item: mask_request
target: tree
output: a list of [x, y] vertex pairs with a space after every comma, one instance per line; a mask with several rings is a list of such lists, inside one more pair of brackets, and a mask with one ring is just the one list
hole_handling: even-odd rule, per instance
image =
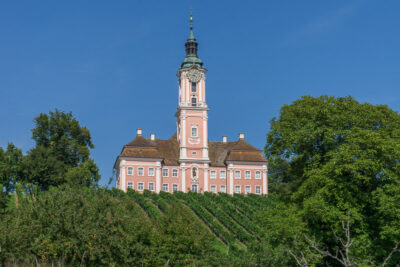
[[0, 193], [0, 208], [3, 209], [5, 208], [8, 200], [9, 193], [13, 191], [16, 183], [18, 179], [20, 171], [20, 167], [23, 156], [21, 150], [17, 148], [11, 143], [9, 143], [5, 152], [0, 146], [0, 188], [1, 192]]
[[342, 230], [340, 235], [333, 231], [336, 240], [339, 245], [334, 252], [328, 249], [320, 247], [315, 240], [305, 235], [304, 236], [308, 244], [307, 251], [308, 253], [301, 251], [297, 254], [291, 250], [288, 251], [296, 261], [299, 266], [309, 267], [311, 261], [306, 257], [308, 256], [312, 260], [318, 257], [327, 257], [333, 260], [335, 263], [345, 267], [360, 266], [383, 267], [388, 265], [391, 261], [392, 257], [396, 252], [400, 252], [400, 241], [397, 242], [394, 247], [382, 261], [379, 265], [368, 258], [364, 258], [358, 259], [353, 257], [351, 249], [354, 242], [351, 234], [350, 211], [348, 214], [347, 220], [341, 222]]
[[[317, 97], [307, 96], [281, 108], [280, 117], [271, 121], [271, 130], [268, 134], [265, 151], [269, 161], [273, 190], [285, 196], [286, 201], [296, 203], [302, 209], [303, 217], [316, 237], [329, 248], [334, 248], [339, 245], [333, 233], [341, 230], [340, 221], [346, 220], [346, 214], [350, 211], [352, 215], [353, 252], [355, 257], [366, 257], [372, 255], [377, 260], [382, 259], [400, 237], [398, 229], [400, 219], [396, 212], [400, 211], [400, 201], [392, 201], [390, 210], [383, 211], [384, 199], [394, 200], [393, 196], [400, 183], [400, 114], [383, 105], [360, 104], [351, 97], [339, 98], [325, 96]], [[385, 213], [388, 219], [383, 220], [376, 215]]]
[[71, 112], [65, 113], [57, 110], [48, 114], [41, 114], [35, 118], [35, 123], [36, 127], [32, 130], [32, 138], [36, 141], [36, 146], [28, 152], [27, 156], [23, 160], [22, 176], [24, 181], [39, 185], [41, 189], [47, 189], [51, 186], [56, 186], [67, 182], [76, 185], [91, 185], [96, 183], [100, 178], [96, 164], [90, 158], [90, 149], [94, 148], [91, 138], [90, 132], [86, 127], [80, 126], [79, 122], [74, 118]]
[[41, 146], [50, 149], [53, 155], [60, 161], [69, 167], [75, 167], [80, 163], [89, 159], [90, 151], [94, 146], [91, 140], [90, 132], [86, 127], [80, 126], [79, 122], [74, 118], [71, 112], [67, 113], [62, 112], [56, 109], [55, 112], [50, 111], [49, 115], [41, 113], [35, 120], [36, 127], [32, 131], [32, 137], [35, 141], [37, 146]]

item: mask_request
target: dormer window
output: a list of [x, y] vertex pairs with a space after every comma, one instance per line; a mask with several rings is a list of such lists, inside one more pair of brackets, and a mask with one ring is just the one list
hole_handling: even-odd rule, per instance
[[196, 93], [197, 91], [197, 83], [193, 82], [192, 83], [191, 89], [192, 93]]
[[197, 101], [196, 97], [194, 97], [191, 99], [191, 103], [192, 107], [196, 107], [197, 105]]

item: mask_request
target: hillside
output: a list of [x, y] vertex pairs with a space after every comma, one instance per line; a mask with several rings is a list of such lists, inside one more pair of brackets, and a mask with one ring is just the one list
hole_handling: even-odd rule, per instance
[[[207, 193], [203, 194], [178, 192], [173, 194], [163, 192], [157, 194], [146, 191], [142, 193], [131, 190], [125, 193], [117, 189], [89, 188], [61, 186], [51, 188], [47, 191], [25, 194], [18, 191], [11, 195], [7, 212], [0, 216], [0, 242], [2, 250], [0, 261], [6, 265], [30, 265], [40, 262], [44, 264], [77, 265], [83, 264], [89, 266], [110, 265], [151, 266], [162, 266], [167, 263], [172, 266], [191, 265], [196, 266], [247, 265], [250, 257], [260, 258], [254, 254], [262, 236], [262, 215], [268, 207], [274, 209], [273, 198], [255, 195], [233, 195]], [[252, 265], [257, 265], [254, 258]]]
[[171, 204], [179, 203], [179, 206], [173, 205], [174, 208], [178, 207], [187, 213], [193, 214], [195, 219], [211, 232], [217, 239], [221, 243], [227, 246], [234, 244], [244, 247], [250, 242], [256, 240], [262, 226], [258, 224], [256, 218], [257, 212], [262, 211], [267, 201], [266, 197], [252, 194], [246, 196], [239, 194], [232, 196], [225, 194], [221, 194], [217, 195], [212, 193], [199, 194], [195, 193], [185, 193], [179, 192], [172, 194], [163, 192], [157, 194], [145, 191], [143, 195], [133, 191], [130, 194], [136, 203], [142, 208], [146, 215], [150, 217], [153, 222], [171, 212]]

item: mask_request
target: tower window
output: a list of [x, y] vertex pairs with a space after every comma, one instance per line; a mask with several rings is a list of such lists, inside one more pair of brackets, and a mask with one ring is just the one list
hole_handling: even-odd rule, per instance
[[197, 127], [192, 127], [191, 130], [191, 136], [193, 137], [197, 137], [198, 136], [198, 132], [197, 129], [198, 131]]
[[197, 104], [197, 100], [194, 96], [191, 100], [191, 103], [194, 108]]
[[192, 93], [196, 93], [197, 91], [197, 83], [193, 82], [192, 81], [192, 85], [191, 89]]

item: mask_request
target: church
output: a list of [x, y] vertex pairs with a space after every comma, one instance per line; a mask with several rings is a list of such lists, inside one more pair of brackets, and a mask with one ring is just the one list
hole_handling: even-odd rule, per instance
[[142, 129], [137, 129], [136, 137], [124, 146], [114, 165], [116, 172], [116, 187], [124, 191], [129, 188], [139, 191], [148, 190], [156, 192], [164, 191], [172, 193], [178, 191], [186, 192], [190, 191], [199, 193], [208, 192], [217, 193], [221, 192], [230, 194], [239, 193], [268, 194], [267, 161], [262, 152], [258, 149], [246, 142], [244, 133], [240, 133], [236, 141], [228, 141], [226, 136], [223, 136], [221, 141], [212, 141], [208, 139], [208, 107], [206, 101], [206, 88], [205, 84], [207, 70], [203, 67], [203, 63], [198, 56], [198, 43], [194, 37], [192, 24], [193, 20], [191, 15], [190, 20], [190, 34], [185, 44], [186, 50], [186, 56], [177, 72], [179, 93], [179, 104], [176, 111], [177, 127], [176, 133], [168, 139], [157, 139], [153, 133], [148, 137], [144, 137]]

